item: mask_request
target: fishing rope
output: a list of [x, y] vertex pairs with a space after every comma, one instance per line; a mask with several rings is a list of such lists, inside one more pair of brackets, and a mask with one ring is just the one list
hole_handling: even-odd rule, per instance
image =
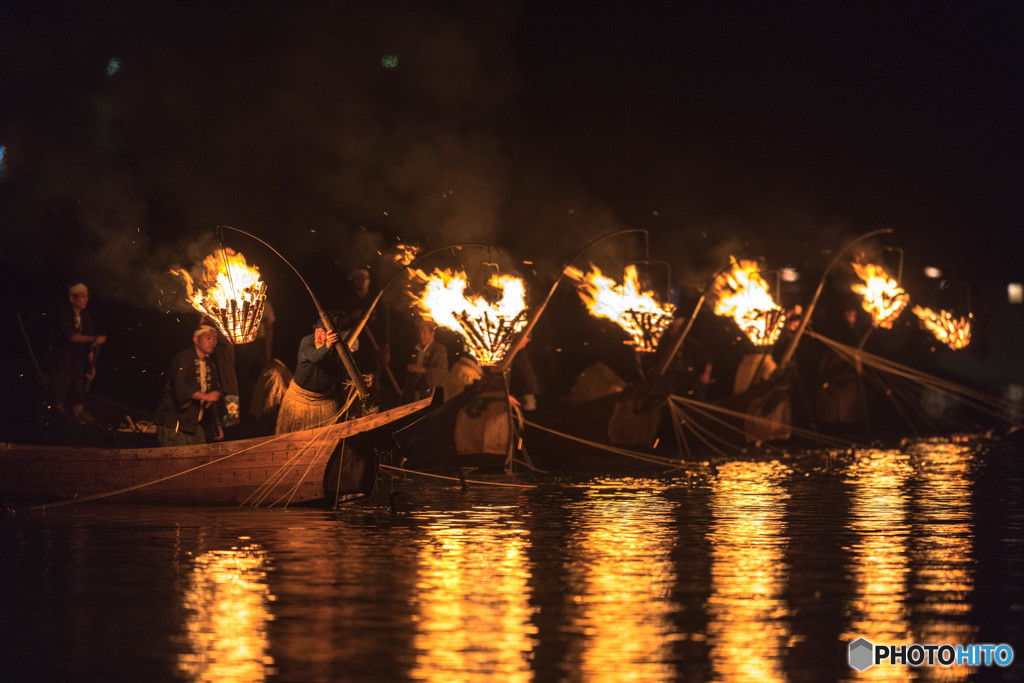
[[611, 446], [588, 440], [555, 430], [524, 419], [524, 424], [561, 437], [604, 451], [640, 460], [665, 467], [674, 467], [683, 463], [683, 461], [651, 455]]
[[380, 468], [403, 473], [452, 481], [494, 486], [518, 488], [537, 488], [537, 485], [515, 484], [500, 482], [490, 482], [452, 477], [434, 474], [386, 465], [379, 465]]
[[786, 426], [792, 432], [810, 439], [817, 440], [823, 443], [846, 447], [856, 445], [855, 443], [839, 438], [821, 434], [820, 433], [786, 424], [781, 422], [703, 402], [673, 394], [668, 399], [687, 405], [708, 418], [741, 433], [744, 431], [724, 421], [708, 415], [705, 411], [712, 411], [739, 418], [751, 420], [760, 424], [773, 427]]
[[883, 372], [907, 379], [917, 384], [928, 387], [940, 394], [957, 400], [983, 413], [1006, 421], [1013, 422], [1009, 417], [1011, 407], [1008, 402], [944, 379], [925, 373], [895, 362], [887, 360], [865, 351], [860, 351], [811, 331], [807, 331], [809, 335], [823, 343], [845, 358], [863, 362]]

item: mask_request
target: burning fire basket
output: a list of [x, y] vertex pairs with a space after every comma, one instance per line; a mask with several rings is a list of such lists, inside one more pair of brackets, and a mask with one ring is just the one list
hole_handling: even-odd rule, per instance
[[470, 352], [481, 366], [496, 366], [510, 349], [513, 339], [527, 324], [524, 283], [520, 278], [493, 275], [488, 284], [503, 293], [500, 301], [492, 303], [481, 297], [466, 297], [464, 292], [468, 284], [466, 274], [436, 270], [429, 277], [420, 270], [416, 273], [428, 283], [422, 295], [416, 302], [424, 314], [439, 325], [457, 332], [464, 340]]
[[185, 281], [187, 298], [193, 307], [210, 318], [228, 340], [235, 344], [251, 342], [255, 337], [261, 321], [265, 302], [267, 285], [261, 281], [258, 269], [247, 265], [245, 257], [229, 248], [220, 248], [203, 260], [204, 272], [201, 280], [206, 289], [196, 288], [189, 273], [183, 269], [171, 270]]
[[776, 342], [782, 332], [785, 315], [769, 294], [767, 284], [761, 276], [756, 261], [738, 260], [731, 256], [732, 269], [720, 274], [712, 285], [712, 293], [717, 297], [714, 312], [719, 315], [731, 317], [755, 346], [771, 346]]
[[624, 270], [624, 282], [620, 285], [613, 280], [603, 275], [599, 268], [591, 264], [591, 271], [586, 274], [570, 265], [563, 272], [576, 283], [578, 293], [591, 314], [611, 320], [618, 324], [631, 337], [626, 343], [632, 345], [637, 352], [650, 353], [656, 351], [659, 341], [673, 320], [675, 307], [672, 303], [659, 304], [651, 292], [641, 291], [636, 266], [630, 265]]

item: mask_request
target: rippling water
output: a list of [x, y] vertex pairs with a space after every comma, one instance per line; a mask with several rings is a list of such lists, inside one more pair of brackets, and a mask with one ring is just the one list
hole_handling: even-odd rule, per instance
[[1024, 678], [1024, 664], [1005, 669], [873, 667], [859, 674], [847, 664], [847, 643], [862, 635], [876, 644], [1007, 642], [1020, 652], [1024, 603], [1024, 489], [1019, 452], [1007, 447], [990, 453], [968, 440], [920, 442], [901, 449], [779, 462], [728, 462], [699, 478], [492, 479], [532, 486], [517, 488], [472, 484], [468, 489], [417, 480], [397, 481], [395, 494], [337, 511], [167, 508], [84, 505], [38, 513], [20, 509], [0, 520], [0, 622], [0, 680], [172, 680], [233, 681], [422, 680], [779, 680]]

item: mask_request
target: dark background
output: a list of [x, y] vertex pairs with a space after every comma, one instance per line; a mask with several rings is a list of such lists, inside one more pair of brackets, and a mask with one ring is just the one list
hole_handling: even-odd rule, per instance
[[[103, 352], [97, 388], [139, 404], [156, 405], [162, 370], [173, 352], [188, 345], [195, 321], [169, 268], [194, 268], [217, 243], [215, 225], [233, 225], [260, 236], [287, 257], [329, 307], [353, 267], [370, 267], [378, 287], [395, 271], [388, 254], [399, 241], [434, 248], [463, 241], [494, 246], [462, 253], [473, 277], [483, 260], [528, 277], [536, 300], [573, 254], [598, 235], [625, 228], [649, 230], [649, 248], [635, 235], [607, 240], [587, 255], [612, 272], [643, 256], [669, 262], [674, 286], [691, 299], [730, 255], [761, 260], [769, 272], [789, 264], [806, 276], [782, 298], [805, 302], [824, 267], [842, 245], [858, 234], [889, 227], [894, 234], [870, 243], [870, 255], [901, 271], [912, 298], [976, 313], [976, 353], [1019, 359], [1013, 324], [994, 333], [1008, 281], [1023, 281], [1021, 248], [1024, 3], [707, 2], [166, 2], [10, 0], [0, 7], [0, 214], [7, 381], [33, 375], [18, 315], [43, 371], [52, 352], [54, 316], [73, 281], [84, 280], [92, 291], [91, 312], [112, 339]], [[275, 355], [293, 365], [298, 338], [309, 331], [316, 310], [295, 274], [256, 241], [231, 233], [224, 240], [261, 267], [279, 316]], [[399, 283], [388, 290], [395, 356], [404, 354], [410, 315]], [[578, 330], [548, 333], [548, 346], [584, 343]], [[621, 342], [614, 329], [592, 325], [610, 349]], [[927, 282], [919, 275], [926, 264], [942, 268], [943, 279]]]

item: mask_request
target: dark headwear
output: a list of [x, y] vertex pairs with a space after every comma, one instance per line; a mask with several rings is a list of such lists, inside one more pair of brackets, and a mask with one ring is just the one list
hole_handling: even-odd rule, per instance
[[[339, 313], [334, 311], [331, 311], [326, 314], [330, 320], [335, 332], [341, 332], [341, 317]], [[318, 316], [314, 325], [314, 329], [326, 329], [322, 317]]]

